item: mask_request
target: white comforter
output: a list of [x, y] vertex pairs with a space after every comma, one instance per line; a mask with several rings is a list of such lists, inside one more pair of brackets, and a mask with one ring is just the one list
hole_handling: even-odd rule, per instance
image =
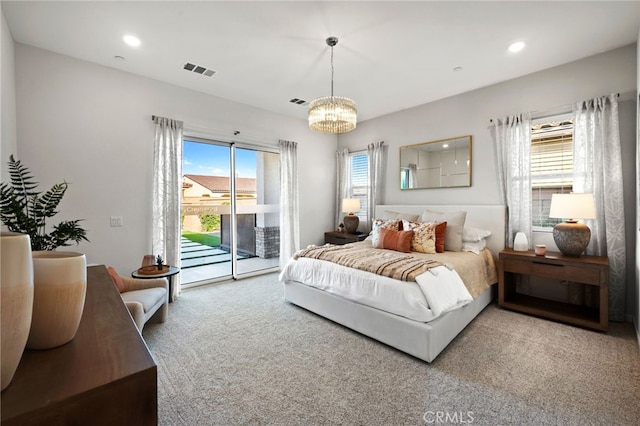
[[346, 299], [411, 319], [416, 321], [425, 322], [431, 321], [446, 312], [464, 305], [472, 301], [472, 297], [457, 273], [444, 266], [437, 267], [418, 276], [415, 282], [400, 281], [368, 272], [349, 268], [326, 261], [307, 258], [298, 258], [297, 260], [291, 259], [280, 274], [280, 281], [297, 281], [340, 296]]

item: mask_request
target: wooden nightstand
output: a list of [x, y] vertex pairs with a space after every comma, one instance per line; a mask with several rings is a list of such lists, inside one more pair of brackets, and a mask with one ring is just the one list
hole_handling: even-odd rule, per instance
[[328, 244], [342, 245], [355, 242], [362, 241], [368, 236], [364, 233], [354, 234], [350, 234], [345, 232], [333, 231], [329, 232], [325, 232], [325, 244], [330, 243]]
[[[521, 252], [506, 249], [499, 253], [499, 305], [508, 309], [549, 319], [597, 330], [604, 331], [608, 330], [608, 258], [592, 256], [569, 257], [557, 252], [547, 252], [546, 256], [536, 256], [532, 250]], [[516, 293], [516, 287], [515, 283], [517, 275], [545, 277], [563, 281], [598, 287], [597, 307], [589, 307], [567, 303]]]

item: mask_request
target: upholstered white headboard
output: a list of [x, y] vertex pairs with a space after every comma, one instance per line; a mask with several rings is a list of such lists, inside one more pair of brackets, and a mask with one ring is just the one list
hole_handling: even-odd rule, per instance
[[491, 231], [492, 235], [487, 241], [487, 246], [494, 254], [497, 258], [499, 252], [505, 248], [506, 208], [504, 205], [376, 205], [375, 218], [382, 218], [385, 211], [389, 211], [414, 214], [421, 214], [423, 211], [428, 210], [447, 213], [449, 212], [467, 211], [465, 226], [469, 226], [484, 229]]

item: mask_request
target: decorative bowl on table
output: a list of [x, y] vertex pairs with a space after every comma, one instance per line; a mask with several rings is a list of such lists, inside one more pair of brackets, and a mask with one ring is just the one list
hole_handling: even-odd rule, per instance
[[162, 265], [162, 269], [158, 269], [158, 265], [148, 265], [142, 267], [137, 270], [137, 273], [141, 275], [153, 275], [162, 274], [168, 272], [170, 268], [169, 265]]

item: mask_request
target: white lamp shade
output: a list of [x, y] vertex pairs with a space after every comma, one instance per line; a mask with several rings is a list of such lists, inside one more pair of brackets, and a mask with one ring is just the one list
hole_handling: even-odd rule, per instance
[[549, 216], [551, 218], [578, 219], [593, 219], [596, 217], [595, 212], [595, 207], [593, 194], [589, 193], [572, 193], [568, 194], [552, 194], [552, 197]]
[[359, 212], [360, 210], [360, 200], [356, 198], [346, 198], [342, 200], [342, 212], [348, 213], [352, 213]]

